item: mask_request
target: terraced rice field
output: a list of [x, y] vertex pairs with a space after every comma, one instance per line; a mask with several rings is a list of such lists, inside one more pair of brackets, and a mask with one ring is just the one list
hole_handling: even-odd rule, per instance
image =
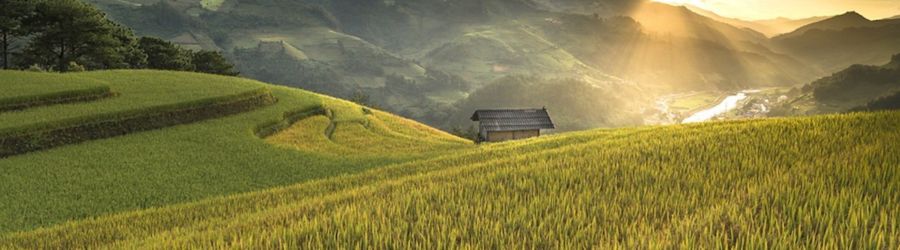
[[69, 75], [38, 74], [23, 72], [3, 72], [3, 84], [0, 84], [0, 112], [19, 110], [39, 106], [90, 100], [106, 97], [112, 94], [107, 85], [103, 83]]
[[[185, 248], [282, 249], [333, 248], [800, 248], [897, 249], [900, 244], [900, 111], [575, 132], [506, 143], [475, 145], [417, 123], [332, 98], [297, 90], [268, 86], [278, 103], [242, 114], [30, 153], [0, 160], [0, 199], [17, 203], [0, 203], [5, 234], [0, 232], [0, 248], [180, 249]], [[256, 130], [274, 125], [279, 128], [260, 139]]]
[[[192, 106], [210, 98], [227, 97], [242, 93], [264, 90], [277, 99], [276, 103], [237, 114], [104, 139], [11, 156], [0, 160], [0, 222], [0, 233], [23, 230], [60, 223], [65, 221], [124, 211], [148, 208], [291, 184], [312, 179], [362, 171], [374, 167], [424, 156], [413, 154], [357, 157], [288, 149], [270, 144], [255, 134], [260, 127], [282, 121], [286, 113], [326, 107], [341, 118], [367, 120], [359, 106], [309, 92], [269, 85], [244, 79], [197, 74], [154, 71], [110, 71], [60, 75], [29, 73], [38, 78], [63, 76], [57, 79], [79, 78], [89, 82], [107, 85], [118, 96], [95, 101], [30, 108], [20, 111], [0, 113], [0, 131], [29, 131], [43, 124], [87, 124], [123, 114], [140, 114], [155, 107]], [[385, 119], [395, 119], [387, 129], [399, 133], [412, 130], [404, 127], [422, 126], [405, 119], [381, 117]], [[442, 133], [425, 132], [424, 137], [432, 134], [437, 138], [451, 138], [450, 147], [469, 147], [467, 143]], [[4, 79], [19, 72], [0, 71], [0, 79]], [[0, 142], [7, 142], [9, 137], [0, 137]], [[325, 137], [321, 130], [313, 133]]]

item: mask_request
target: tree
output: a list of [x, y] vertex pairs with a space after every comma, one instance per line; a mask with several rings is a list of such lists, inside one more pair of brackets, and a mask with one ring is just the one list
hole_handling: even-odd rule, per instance
[[194, 66], [192, 63], [192, 58], [191, 51], [180, 48], [172, 43], [158, 38], [150, 37], [141, 37], [138, 42], [138, 46], [147, 56], [147, 67], [153, 69], [188, 71], [194, 71]]
[[2, 0], [0, 3], [0, 55], [2, 55], [3, 64], [2, 65], [3, 69], [8, 69], [10, 64], [9, 61], [10, 48], [12, 41], [15, 37], [21, 36], [26, 34], [25, 29], [23, 29], [23, 22], [32, 12], [32, 6], [28, 0]]
[[118, 24], [113, 24], [117, 27], [114, 36], [119, 40], [122, 45], [118, 49], [118, 53], [122, 55], [124, 60], [123, 64], [130, 68], [146, 68], [148, 56], [143, 50], [141, 50], [138, 43], [140, 41], [135, 36], [133, 31], [129, 28]]
[[373, 107], [370, 96], [361, 90], [355, 90], [348, 100], [354, 103], [365, 106]]
[[63, 72], [68, 71], [69, 62], [75, 62], [81, 65], [89, 65], [93, 67], [105, 67], [109, 68], [119, 66], [125, 57], [116, 54], [122, 45], [121, 41], [115, 37], [116, 25], [106, 18], [105, 14], [88, 4], [78, 0], [45, 0], [36, 2], [33, 15], [23, 21], [25, 27], [34, 35], [24, 51], [25, 65], [34, 63]]
[[212, 51], [201, 51], [193, 53], [192, 59], [195, 71], [199, 72], [232, 76], [236, 76], [240, 73], [234, 70], [234, 65], [227, 60], [220, 52]]
[[93, 48], [89, 49], [84, 58], [79, 60], [86, 69], [108, 69], [131, 68], [145, 68], [147, 63], [147, 56], [138, 46], [137, 40], [134, 35], [133, 31], [129, 28], [115, 23], [110, 23], [111, 28], [110, 34], [118, 45], [105, 47]]

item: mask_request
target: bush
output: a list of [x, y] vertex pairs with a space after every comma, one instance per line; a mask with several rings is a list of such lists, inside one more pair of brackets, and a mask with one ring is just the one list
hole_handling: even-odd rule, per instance
[[73, 61], [68, 63], [68, 72], [82, 72], [86, 71], [85, 67]]
[[33, 64], [26, 69], [25, 69], [26, 71], [35, 72], [45, 72], [48, 71], [41, 66], [37, 64]]

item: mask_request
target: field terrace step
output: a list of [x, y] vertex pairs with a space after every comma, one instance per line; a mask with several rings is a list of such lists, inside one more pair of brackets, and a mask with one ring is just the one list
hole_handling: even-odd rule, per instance
[[[81, 142], [216, 118], [248, 111], [272, 104], [276, 102], [269, 88], [256, 82], [198, 74], [160, 71], [130, 71], [126, 74], [115, 71], [57, 74], [12, 71], [0, 71], [0, 77], [4, 84], [0, 85], [0, 107], [20, 109], [14, 112], [0, 112], [0, 158]], [[109, 96], [115, 93], [115, 97], [88, 102], [70, 102]], [[51, 104], [66, 103], [64, 105], [41, 106], [37, 104]]]
[[34, 127], [27, 127], [15, 132], [0, 133], [0, 158], [36, 151], [69, 144], [124, 135], [137, 132], [162, 128], [216, 118], [248, 111], [275, 103], [275, 99], [267, 88], [229, 96], [210, 98], [192, 102], [148, 108], [140, 112], [127, 111], [61, 121]]
[[96, 100], [108, 97], [115, 96], [108, 85], [98, 81], [60, 74], [40, 74], [25, 72], [3, 71], [0, 80], [0, 112], [7, 112], [42, 106]]

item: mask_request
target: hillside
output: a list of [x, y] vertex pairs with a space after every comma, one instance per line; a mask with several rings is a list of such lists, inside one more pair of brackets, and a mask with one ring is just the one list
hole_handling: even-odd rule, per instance
[[[438, 127], [450, 129], [459, 124], [451, 118], [469, 115], [472, 111], [463, 106], [471, 94], [506, 77], [541, 76], [541, 83], [577, 79], [607, 90], [644, 94], [627, 98], [608, 96], [602, 99], [626, 99], [607, 113], [595, 114], [621, 117], [632, 116], [652, 107], [656, 96], [688, 91], [727, 90], [796, 85], [818, 77], [819, 71], [770, 46], [768, 38], [758, 32], [716, 21], [679, 7], [628, 0], [575, 0], [555, 1], [533, 0], [474, 0], [320, 1], [316, 0], [220, 1], [214, 6], [198, 0], [174, 1], [90, 0], [116, 20], [134, 29], [137, 34], [159, 36], [191, 48], [221, 49], [235, 62], [244, 76], [276, 84], [302, 88], [348, 99], [367, 97], [369, 104]], [[618, 127], [642, 123], [585, 122], [561, 128], [567, 130], [588, 127]], [[572, 100], [551, 109], [584, 109], [590, 107], [576, 106], [593, 100]], [[672, 22], [654, 16], [675, 18]]]
[[689, 4], [684, 6], [698, 14], [711, 18], [711, 19], [737, 27], [747, 28], [762, 33], [768, 37], [772, 37], [797, 30], [799, 28], [806, 25], [824, 20], [830, 17], [812, 17], [799, 19], [779, 18], [764, 20], [745, 20], [734, 18], [724, 17], [714, 12]]
[[830, 16], [819, 16], [813, 17], [799, 19], [779, 18], [772, 19], [766, 20], [757, 20], [752, 22], [764, 25], [772, 29], [773, 36], [788, 33], [796, 30], [801, 27], [830, 18]]
[[[899, 191], [900, 112], [870, 113], [577, 132], [515, 142], [468, 146], [432, 130], [375, 111], [374, 117], [406, 138], [425, 138], [427, 142], [409, 142], [418, 146], [445, 140], [455, 144], [443, 149], [430, 146], [434, 155], [362, 172], [366, 167], [346, 168], [362, 162], [349, 159], [333, 164], [326, 155], [302, 150], [319, 146], [322, 139], [281, 140], [290, 133], [319, 133], [329, 116], [303, 119], [266, 141], [304, 145], [296, 148], [270, 145], [250, 132], [261, 116], [273, 121], [285, 110], [324, 104], [338, 121], [354, 121], [359, 107], [307, 92], [270, 87], [279, 101], [277, 105], [237, 116], [66, 147], [0, 160], [4, 168], [13, 170], [3, 178], [62, 176], [96, 174], [111, 180], [69, 188], [94, 204], [110, 205], [116, 199], [104, 199], [101, 192], [131, 191], [128, 199], [141, 200], [171, 192], [182, 195], [225, 183], [266, 187], [255, 182], [276, 172], [288, 178], [277, 188], [226, 196], [196, 201], [199, 197], [148, 204], [88, 219], [83, 216], [62, 217], [76, 220], [59, 225], [60, 219], [25, 225], [18, 223], [5, 231], [21, 231], [0, 236], [0, 248], [343, 248], [358, 246], [391, 248], [490, 247], [511, 246], [526, 248], [642, 248], [665, 247], [712, 248], [819, 248], [833, 245], [891, 249], [900, 246], [900, 240], [892, 234], [900, 229]], [[20, 194], [41, 195], [49, 190], [20, 181], [11, 186], [6, 179], [0, 189], [10, 203], [3, 203], [5, 214], [82, 214], [85, 208], [59, 201], [47, 205], [42, 199], [21, 199]], [[48, 187], [78, 183], [78, 179], [43, 179]], [[84, 77], [122, 76], [123, 72], [91, 73]], [[141, 187], [166, 188], [159, 193], [134, 192]], [[355, 139], [364, 128], [350, 123], [355, 129], [347, 139]], [[237, 162], [238, 169], [209, 166]], [[92, 163], [74, 161], [83, 157], [98, 160]], [[337, 172], [361, 172], [355, 174], [334, 176]], [[162, 177], [183, 176], [179, 181]], [[366, 143], [358, 139], [343, 143]], [[34, 225], [48, 226], [33, 231]]]
[[[200, 74], [156, 71], [109, 71], [61, 74], [0, 71], [4, 84], [0, 86], [0, 103], [26, 103], [14, 111], [0, 111], [0, 201], [0, 233], [24, 230], [107, 214], [144, 209], [287, 185], [313, 179], [357, 172], [379, 166], [425, 157], [433, 153], [470, 147], [469, 142], [406, 119], [333, 98], [301, 90], [264, 84], [253, 80]], [[79, 90], [97, 86], [101, 91], [115, 93], [97, 98], [70, 99], [66, 102], [32, 102], [74, 95], [92, 97], [94, 93]]]
[[634, 15], [635, 19], [639, 22], [647, 29], [652, 32], [668, 33], [672, 35], [694, 37], [705, 40], [723, 43], [730, 46], [729, 42], [736, 45], [739, 42], [766, 43], [766, 37], [757, 31], [733, 26], [696, 13], [686, 6], [676, 6], [660, 3], [651, 2], [644, 5], [635, 11]]
[[[869, 104], [874, 105], [868, 109], [883, 109], [875, 107], [890, 106], [891, 101], [887, 97], [900, 93], [900, 53], [893, 56], [890, 63], [881, 66], [861, 65], [854, 65], [828, 76], [824, 77], [804, 86], [795, 95], [794, 99], [783, 106], [779, 112], [784, 112], [788, 114], [819, 114], [839, 112], [844, 112], [854, 109], [862, 109]], [[878, 103], [870, 104], [880, 98], [885, 98]]]
[[900, 20], [883, 20], [871, 21], [854, 12], [849, 13], [806, 26], [796, 31], [773, 38], [773, 44], [781, 50], [787, 51], [790, 55], [808, 64], [817, 66], [826, 72], [836, 72], [854, 64], [880, 65], [890, 60], [890, 55], [900, 52]]
[[824, 31], [835, 30], [843, 30], [849, 28], [856, 28], [876, 26], [878, 25], [874, 22], [856, 12], [851, 11], [846, 13], [816, 22], [803, 26], [789, 33], [783, 34], [782, 37], [789, 37], [801, 35], [812, 30], [820, 30]]

